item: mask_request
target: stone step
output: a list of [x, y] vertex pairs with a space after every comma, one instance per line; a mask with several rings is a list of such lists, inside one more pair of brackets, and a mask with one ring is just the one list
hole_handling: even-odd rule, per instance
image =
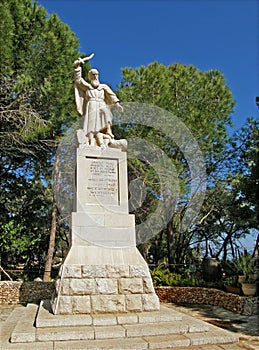
[[[42, 348], [42, 344], [48, 345], [53, 344], [55, 349], [161, 349], [181, 347], [187, 347], [195, 345], [207, 344], [232, 343], [238, 341], [238, 337], [217, 327], [208, 324], [202, 321], [178, 312], [176, 313], [182, 315], [181, 320], [169, 321], [144, 322], [143, 318], [141, 323], [127, 323], [108, 325], [106, 323], [109, 318], [101, 322], [101, 317], [106, 315], [96, 315], [95, 324], [87, 325], [65, 326], [53, 326], [43, 327], [35, 327], [35, 321], [39, 314], [40, 308], [33, 304], [29, 304], [24, 308], [23, 315], [18, 321], [11, 335], [11, 344], [8, 344], [7, 349], [15, 349], [17, 345], [22, 349], [27, 349], [30, 343], [34, 349]], [[161, 307], [166, 314], [170, 312], [174, 314], [174, 310], [165, 307]], [[148, 313], [151, 316], [153, 312]], [[63, 318], [67, 317], [63, 314]]]
[[[136, 350], [141, 349], [154, 349], [158, 350], [175, 348], [179, 349], [182, 348], [186, 349], [193, 346], [206, 345], [210, 345], [209, 349], [214, 345], [235, 343], [239, 340], [232, 335], [228, 334], [224, 331], [220, 331], [216, 332], [212, 330], [211, 332], [201, 333], [184, 334], [174, 334], [155, 336], [128, 338], [122, 338], [91, 340], [79, 340], [57, 341], [53, 342], [49, 340], [45, 342], [24, 343], [8, 344], [5, 349], [17, 349], [21, 350], [26, 349], [45, 349], [43, 350], [53, 349], [53, 343], [55, 349], [71, 350], [76, 349], [76, 350], [85, 349], [91, 350], [92, 349], [104, 350], [113, 349], [132, 349]], [[232, 350], [232, 347], [228, 348]]]
[[215, 344], [224, 344], [236, 342], [236, 338], [227, 336], [223, 330], [223, 333], [219, 332], [218, 334], [209, 333], [205, 335], [200, 333], [193, 333], [194, 336], [192, 340], [187, 334], [172, 334], [160, 336], [152, 336], [140, 338], [141, 337], [133, 338], [114, 339], [104, 340], [79, 341], [63, 342], [55, 342], [55, 350], [70, 350], [74, 349], [78, 350], [85, 349], [91, 350], [95, 349], [102, 350], [107, 350], [111, 349], [114, 350], [129, 349], [140, 350], [152, 349], [156, 350], [169, 349], [176, 349], [187, 348], [198, 345], [210, 345], [209, 350]]
[[38, 309], [38, 305], [34, 304], [27, 304], [26, 308], [24, 308], [23, 314], [19, 319], [12, 333], [11, 338], [11, 342], [15, 343], [18, 342], [23, 343], [36, 341], [36, 328], [34, 327], [35, 319]]
[[59, 315], [54, 315], [51, 311], [50, 302], [49, 300], [45, 300], [40, 303], [38, 313], [36, 319], [36, 328], [51, 327], [74, 326], [91, 326], [89, 325], [97, 326], [129, 324], [150, 323], [167, 322], [171, 322], [178, 321], [182, 320], [182, 313], [179, 312], [163, 306], [162, 305], [160, 311], [140, 312], [123, 313], [88, 314]]

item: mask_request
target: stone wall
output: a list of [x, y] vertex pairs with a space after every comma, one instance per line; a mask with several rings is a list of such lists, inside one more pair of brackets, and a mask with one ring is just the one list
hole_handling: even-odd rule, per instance
[[37, 302], [44, 299], [50, 299], [54, 291], [54, 282], [35, 282], [37, 281], [29, 282], [7, 281], [0, 281], [0, 304], [12, 304], [32, 302]]
[[174, 303], [199, 304], [204, 304], [224, 307], [224, 308], [237, 313], [242, 314], [250, 315], [254, 314], [258, 314], [259, 302], [259, 297], [245, 297], [230, 293], [225, 292], [220, 290], [211, 288], [195, 287], [156, 287], [155, 290], [159, 298], [160, 302]]
[[[194, 304], [204, 304], [220, 306], [237, 313], [249, 315], [258, 314], [259, 301], [259, 297], [244, 297], [219, 290], [199, 287], [156, 287], [155, 290], [161, 302], [183, 303]], [[27, 282], [3, 281], [0, 284], [0, 304], [13, 304], [31, 302], [38, 302], [39, 300], [50, 299], [53, 294], [55, 287], [54, 282], [43, 283], [45, 282]]]

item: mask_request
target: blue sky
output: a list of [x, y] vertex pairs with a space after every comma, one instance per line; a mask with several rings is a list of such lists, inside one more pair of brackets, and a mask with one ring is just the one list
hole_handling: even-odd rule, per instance
[[121, 68], [126, 66], [137, 67], [156, 61], [166, 65], [177, 62], [188, 65], [192, 64], [201, 70], [218, 69], [223, 73], [236, 101], [235, 112], [232, 116], [235, 129], [243, 125], [248, 117], [258, 118], [258, 109], [255, 103], [255, 99], [259, 94], [259, 43], [258, 39], [259, 25], [259, 2], [255, 0], [128, 0], [94, 0], [38, 0], [38, 4], [44, 6], [49, 13], [56, 12], [63, 22], [67, 23], [80, 41], [80, 51], [89, 54], [94, 52], [95, 56], [91, 62], [92, 67], [98, 68], [100, 72], [100, 80], [109, 84], [115, 89], [122, 79]]

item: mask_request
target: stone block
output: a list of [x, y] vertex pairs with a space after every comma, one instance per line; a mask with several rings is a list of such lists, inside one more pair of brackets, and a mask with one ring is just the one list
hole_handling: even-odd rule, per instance
[[91, 326], [79, 326], [77, 327], [57, 327], [43, 328], [37, 329], [36, 333], [36, 337], [38, 341], [42, 342], [49, 341], [64, 341], [79, 340], [83, 340], [94, 339], [94, 328]]
[[85, 278], [103, 278], [108, 277], [106, 267], [105, 265], [83, 265], [82, 268], [82, 277]]
[[124, 294], [130, 294], [139, 293], [143, 293], [143, 287], [142, 278], [122, 278], [120, 279], [119, 280], [119, 293]]
[[150, 277], [150, 274], [147, 265], [130, 265], [129, 268], [130, 277]]
[[81, 273], [81, 265], [64, 265], [63, 267], [64, 271], [63, 274], [63, 278], [81, 278], [82, 274]]
[[99, 326], [94, 327], [95, 335], [95, 339], [100, 339], [119, 338], [124, 338], [125, 336], [125, 330], [123, 326], [119, 325], [114, 325], [116, 326], [107, 326], [97, 327]]
[[[184, 335], [179, 334], [168, 334], [170, 335], [150, 336], [145, 337], [145, 339], [149, 344], [149, 349], [155, 349], [153, 350], [162, 349], [171, 349], [169, 348], [181, 349], [183, 346], [185, 350], [186, 349], [190, 346], [190, 340], [185, 337]], [[220, 350], [220, 348], [216, 349]], [[210, 350], [212, 350], [211, 347]]]
[[92, 314], [93, 321], [93, 325], [98, 326], [106, 326], [117, 325], [117, 320], [115, 315], [113, 314]]
[[138, 322], [138, 315], [135, 313], [126, 313], [128, 314], [122, 313], [117, 315], [117, 320], [118, 324], [123, 324], [121, 325], [128, 324], [137, 324]]
[[142, 295], [140, 294], [134, 294], [130, 295], [126, 295], [125, 297], [126, 309], [128, 311], [142, 311], [143, 308], [142, 303]]
[[[114, 339], [109, 339], [109, 342], [105, 339], [94, 340], [82, 341], [70, 341], [69, 343], [70, 347], [69, 350], [98, 350], [109, 350], [107, 349], [120, 350], [147, 350], [148, 344], [146, 341], [140, 338], [132, 338], [130, 339], [126, 338]], [[68, 343], [63, 341], [64, 342], [59, 342], [55, 341], [55, 350], [68, 350]], [[48, 350], [48, 348], [43, 350]], [[53, 345], [51, 349], [53, 349]], [[39, 348], [42, 349], [44, 348]]]
[[93, 312], [125, 312], [125, 296], [123, 295], [92, 295], [91, 298], [92, 308]]
[[238, 342], [238, 336], [237, 336], [233, 333], [223, 330], [216, 330], [216, 328], [213, 332], [212, 328], [210, 332], [203, 333], [197, 332], [199, 333], [190, 333], [186, 334], [186, 337], [190, 339], [190, 342], [192, 346], [207, 344], [214, 344], [221, 343], [221, 344], [225, 343]]
[[83, 265], [82, 268], [82, 278], [92, 278], [96, 277], [96, 269], [94, 265]]
[[156, 310], [160, 310], [160, 305], [158, 297], [156, 294], [143, 294], [142, 297], [143, 311], [149, 311]]
[[118, 278], [129, 277], [129, 266], [127, 265], [117, 265], [113, 264], [115, 265], [106, 265], [105, 268], [107, 276], [107, 277], [114, 278]]
[[144, 278], [143, 279], [143, 287], [144, 293], [148, 294], [151, 293], [155, 293], [155, 292], [152, 280], [151, 278], [146, 277]]
[[69, 295], [70, 293], [70, 279], [66, 278], [62, 278], [64, 279], [57, 281], [59, 282], [58, 285], [61, 295]]
[[99, 294], [118, 294], [118, 286], [117, 279], [98, 278], [96, 278], [96, 293]]
[[186, 333], [188, 330], [188, 326], [177, 323], [166, 322], [162, 322], [160, 323], [156, 323], [138, 324], [124, 325], [128, 337], [149, 336], [155, 336], [173, 334], [182, 333]]
[[98, 278], [103, 278], [107, 277], [107, 275], [106, 266], [104, 265], [96, 265], [95, 268], [95, 277]]
[[[57, 302], [58, 312], [58, 313], [63, 314], [71, 314], [73, 313], [72, 306], [72, 301], [70, 296], [59, 296], [55, 301], [56, 304]], [[55, 310], [54, 311], [55, 313]]]
[[91, 307], [90, 296], [86, 295], [88, 296], [72, 296], [72, 307], [73, 313], [82, 314], [87, 313], [87, 314], [91, 312]]
[[70, 282], [70, 294], [73, 295], [85, 295], [94, 294], [95, 292], [95, 283], [94, 279], [90, 279], [90, 278], [88, 279], [71, 279]]

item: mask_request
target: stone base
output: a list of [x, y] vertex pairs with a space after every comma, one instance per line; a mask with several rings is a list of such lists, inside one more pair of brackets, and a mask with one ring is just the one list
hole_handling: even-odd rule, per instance
[[52, 301], [52, 310], [54, 314], [80, 314], [101, 313], [154, 311], [160, 309], [159, 299], [155, 293], [148, 266], [136, 247], [124, 248], [109, 248], [94, 246], [71, 247], [71, 248], [60, 271], [58, 280], [56, 282], [56, 294]]
[[238, 336], [231, 333], [179, 312], [170, 306], [169, 308], [162, 305], [160, 311], [105, 314], [77, 315], [54, 315], [49, 311], [49, 301], [45, 300], [39, 307], [35, 304], [29, 304], [24, 308], [19, 308], [16, 313], [3, 328], [3, 335], [5, 340], [2, 349], [42, 349], [46, 350], [61, 349], [95, 349], [103, 350], [112, 349], [116, 350], [127, 349], [143, 350], [152, 349], [184, 349], [188, 348], [193, 349], [193, 345], [203, 349], [239, 349], [237, 344], [222, 345], [228, 343], [238, 342]]

